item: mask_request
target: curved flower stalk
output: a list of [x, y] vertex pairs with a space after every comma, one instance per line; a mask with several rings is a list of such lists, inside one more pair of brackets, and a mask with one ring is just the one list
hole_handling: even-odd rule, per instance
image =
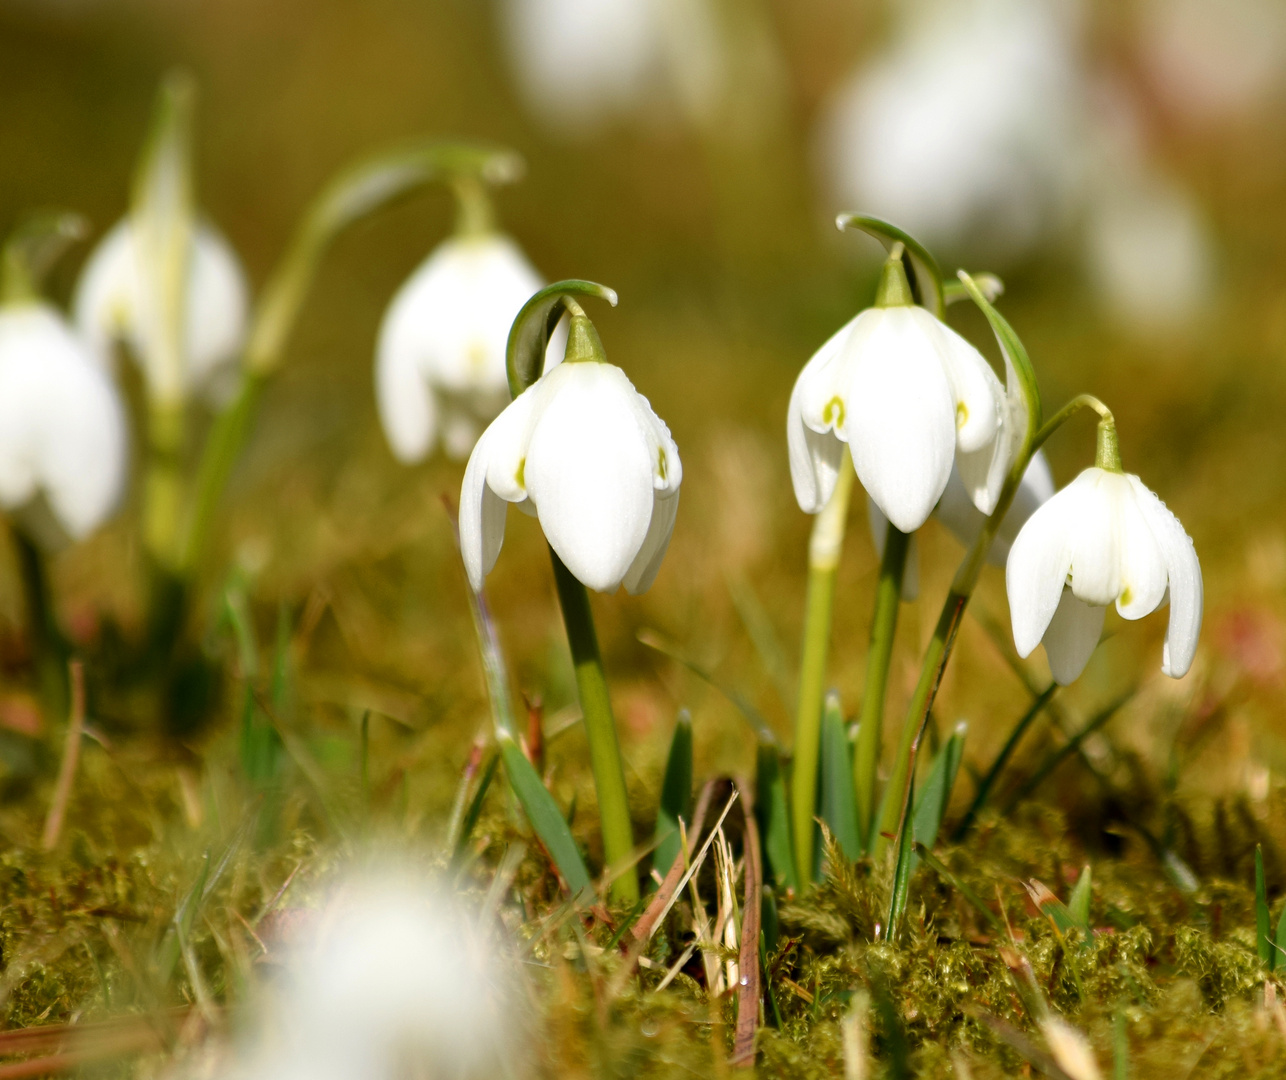
[[1020, 656], [1026, 657], [1043, 641], [1055, 681], [1065, 685], [1078, 678], [1099, 642], [1107, 605], [1114, 604], [1124, 619], [1139, 619], [1157, 609], [1168, 597], [1171, 610], [1162, 663], [1164, 674], [1180, 679], [1192, 665], [1202, 620], [1202, 575], [1195, 547], [1178, 520], [1136, 475], [1122, 472], [1114, 423], [1109, 414], [1100, 423], [1097, 461], [1032, 515], [1016, 538], [1007, 563], [1006, 577], [1015, 643]]
[[162, 367], [167, 351], [159, 339], [158, 286], [142, 231], [127, 217], [106, 234], [84, 266], [73, 301], [74, 319], [80, 331], [106, 361], [114, 343], [122, 340], [140, 365], [150, 396], [175, 395], [187, 399], [200, 392], [215, 402], [225, 402], [245, 338], [248, 306], [248, 289], [243, 268], [234, 250], [211, 223], [200, 221], [193, 226], [187, 242], [182, 348], [176, 353], [183, 363], [175, 372]]
[[[480, 170], [448, 175], [461, 206], [456, 232], [435, 249], [400, 288], [383, 317], [376, 349], [375, 381], [379, 416], [394, 455], [405, 464], [425, 459], [440, 441], [452, 459], [467, 459], [481, 430], [509, 401], [506, 367], [506, 344], [511, 324], [529, 297], [543, 286], [543, 280], [512, 239], [496, 230], [483, 184], [489, 175], [500, 181], [516, 178], [518, 169], [483, 171], [487, 158], [461, 164]], [[547, 349], [547, 367], [557, 363], [566, 339], [560, 332]]]
[[[633, 849], [633, 837], [618, 738], [586, 588], [612, 593], [623, 583], [632, 594], [646, 590], [655, 578], [673, 531], [683, 470], [677, 448], [666, 427], [620, 369], [607, 363], [599, 334], [571, 294], [595, 295], [616, 304], [615, 292], [590, 282], [568, 281], [549, 286], [531, 298], [516, 319], [508, 342], [508, 371], [514, 399], [479, 438], [464, 473], [459, 520], [461, 549], [471, 586], [478, 592], [497, 559], [502, 543], [508, 502], [537, 515], [547, 538], [575, 670], [599, 802], [605, 854], [610, 866], [626, 866]], [[561, 364], [541, 375], [549, 338], [564, 311], [570, 316], [566, 354]], [[615, 876], [612, 895], [624, 904], [637, 901], [639, 883], [631, 871]]]

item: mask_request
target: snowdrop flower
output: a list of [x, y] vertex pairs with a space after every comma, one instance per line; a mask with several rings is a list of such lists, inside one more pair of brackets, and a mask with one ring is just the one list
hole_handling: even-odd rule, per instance
[[910, 6], [903, 34], [883, 54], [864, 64], [833, 98], [819, 130], [819, 159], [830, 196], [839, 205], [858, 205], [886, 219], [899, 221], [933, 247], [1000, 263], [1022, 257], [1065, 221], [1075, 209], [1085, 168], [1087, 81], [1078, 61], [1073, 6], [1048, 0], [966, 0], [945, 4]]
[[669, 89], [688, 118], [704, 123], [711, 120], [727, 83], [727, 61], [721, 31], [708, 0], [504, 0], [503, 21], [519, 86], [537, 112], [551, 125], [574, 133], [591, 130], [611, 115], [633, 111]]
[[15, 510], [42, 492], [58, 521], [71, 537], [79, 540], [101, 524], [116, 506], [125, 484], [127, 461], [127, 430], [124, 412], [116, 388], [93, 355], [55, 309], [41, 301], [25, 301], [0, 307], [0, 506]]
[[833, 491], [844, 444], [848, 443], [859, 480], [884, 515], [903, 532], [912, 533], [923, 524], [945, 491], [955, 462], [971, 501], [986, 514], [995, 506], [1012, 455], [1014, 435], [1025, 428], [1025, 409], [1013, 377], [1008, 393], [978, 350], [923, 308], [914, 305], [900, 258], [891, 258], [886, 264], [875, 307], [863, 311], [828, 340], [806, 364], [797, 379], [788, 407], [787, 429], [792, 479], [797, 500], [804, 512], [819, 513]]
[[284, 954], [285, 966], [259, 1046], [252, 1046], [232, 1075], [257, 1080], [391, 1080], [408, 1075], [444, 1080], [512, 1075], [523, 1025], [513, 973], [503, 964], [490, 934], [454, 895], [433, 879], [387, 870], [343, 882], [327, 905], [306, 922]]
[[1100, 451], [1098, 462], [1034, 512], [1015, 539], [1008, 559], [1006, 577], [1015, 645], [1024, 658], [1043, 640], [1053, 676], [1061, 684], [1071, 683], [1083, 670], [1100, 638], [1107, 604], [1114, 603], [1123, 618], [1138, 619], [1158, 608], [1169, 595], [1170, 619], [1163, 654], [1162, 672], [1178, 679], [1192, 664], [1202, 619], [1202, 576], [1195, 548], [1178, 520], [1136, 475], [1121, 472], [1118, 457]]
[[536, 515], [553, 550], [577, 579], [594, 590], [613, 593], [623, 582], [631, 595], [645, 591], [655, 578], [670, 539], [676, 515], [682, 468], [677, 448], [666, 427], [620, 369], [602, 360], [602, 345], [590, 321], [574, 307], [565, 360], [519, 395], [482, 434], [470, 457], [463, 480], [459, 523], [464, 562], [471, 584], [477, 591], [496, 562], [503, 540], [507, 502]]
[[[1054, 494], [1054, 483], [1048, 463], [1042, 451], [1037, 451], [1030, 461], [1010, 506], [998, 529], [987, 555], [988, 562], [999, 567], [1005, 566], [1014, 539], [1030, 516]], [[977, 537], [986, 517], [973, 503], [957, 468], [953, 469], [946, 488], [933, 514], [968, 548]], [[918, 552], [914, 535], [908, 548], [902, 591], [903, 600], [913, 600], [918, 594]], [[868, 498], [868, 519], [877, 556], [882, 557], [889, 522], [874, 501]]]
[[[506, 342], [512, 322], [525, 301], [545, 284], [512, 239], [493, 231], [454, 236], [438, 246], [403, 285], [388, 308], [379, 331], [375, 377], [379, 416], [392, 450], [407, 465], [424, 459], [441, 439], [449, 456], [456, 460], [467, 458], [483, 425], [497, 415], [509, 400], [506, 372]], [[548, 349], [546, 367], [557, 364], [565, 338], [560, 330]]]
[[234, 250], [212, 225], [201, 222], [194, 227], [188, 260], [183, 341], [186, 368], [176, 375], [160, 369], [159, 322], [157, 291], [148, 277], [152, 272], [128, 217], [107, 233], [88, 260], [78, 282], [73, 302], [74, 319], [82, 334], [106, 361], [115, 342], [123, 341], [142, 368], [151, 395], [187, 398], [199, 390], [220, 401], [229, 386], [245, 338], [248, 306], [246, 278]]

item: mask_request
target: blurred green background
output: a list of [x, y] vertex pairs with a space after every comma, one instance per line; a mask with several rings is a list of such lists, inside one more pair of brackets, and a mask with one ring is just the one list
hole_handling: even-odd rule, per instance
[[[493, 140], [519, 149], [529, 165], [524, 182], [499, 194], [500, 218], [547, 278], [589, 277], [617, 288], [621, 307], [593, 312], [608, 351], [671, 426], [684, 460], [684, 491], [674, 541], [658, 582], [645, 597], [595, 599], [630, 764], [652, 786], [677, 706], [694, 708], [700, 770], [749, 770], [754, 755], [736, 710], [698, 679], [636, 642], [638, 629], [655, 627], [754, 699], [784, 735], [790, 718], [734, 606], [730, 585], [757, 594], [792, 666], [797, 658], [808, 523], [790, 493], [784, 434], [785, 405], [797, 370], [824, 339], [869, 300], [880, 253], [872, 241], [832, 229], [841, 202], [820, 175], [818, 133], [841, 85], [934, 17], [935, 5], [801, 0], [710, 0], [723, 55], [723, 86], [697, 115], [659, 83], [588, 127], [569, 131], [524, 97], [505, 44], [504, 10], [481, 0], [1, 0], [0, 5], [0, 226], [33, 207], [64, 206], [88, 214], [99, 234], [120, 217], [159, 78], [178, 65], [198, 80], [198, 196], [261, 285], [309, 197], [354, 156], [419, 133]], [[1165, 612], [1133, 625], [1108, 617], [1113, 638], [1065, 700], [1086, 713], [1141, 677], [1144, 691], [1111, 727], [1114, 768], [1163, 774], [1175, 745], [1189, 746], [1180, 782], [1205, 790], [1266, 793], [1269, 768], [1286, 771], [1282, 694], [1286, 573], [1283, 416], [1286, 391], [1286, 110], [1273, 80], [1229, 104], [1193, 108], [1166, 78], [1154, 38], [1164, 4], [1101, 2], [1080, 10], [1067, 33], [1087, 101], [1127, 99], [1140, 161], [1182, 189], [1206, 239], [1202, 302], [1163, 325], [1132, 326], [1113, 312], [1084, 266], [1081, 222], [1100, 195], [1078, 205], [1071, 222], [991, 267], [971, 242], [950, 245], [943, 264], [1001, 271], [1008, 288], [1000, 306], [1028, 344], [1050, 411], [1077, 391], [1094, 391], [1118, 412], [1125, 462], [1175, 510], [1195, 540], [1206, 576], [1207, 618], [1198, 664], [1183, 683], [1165, 683], [1158, 672]], [[430, 817], [443, 809], [485, 707], [460, 573], [440, 495], [457, 496], [461, 468], [438, 460], [408, 471], [390, 456], [374, 414], [371, 369], [377, 320], [400, 282], [450, 228], [453, 207], [438, 190], [360, 224], [329, 256], [224, 505], [227, 516], [206, 583], [215, 590], [234, 561], [249, 569], [266, 642], [281, 601], [295, 614], [300, 686], [311, 736], [350, 743], [364, 708], [391, 719], [376, 724], [386, 767], [410, 774], [412, 809]], [[547, 562], [536, 522], [511, 514], [506, 549], [488, 586], [519, 688], [556, 713], [573, 698]], [[141, 619], [141, 559], [128, 513], [85, 546], [61, 554], [56, 569], [68, 619], [91, 630], [96, 607]], [[975, 726], [968, 757], [988, 758], [1027, 698], [994, 644], [971, 622], [942, 694], [939, 721], [967, 718]], [[862, 513], [855, 507], [842, 570], [833, 655], [834, 678], [851, 710], [859, 699], [876, 562]], [[888, 717], [898, 719], [960, 546], [932, 522], [921, 540], [921, 598], [904, 609]], [[1047, 449], [1060, 485], [1092, 461], [1089, 421], [1069, 427]], [[995, 359], [998, 354], [977, 312], [954, 307], [950, 321]], [[7, 634], [19, 632], [19, 592], [6, 567], [0, 599]], [[979, 607], [1005, 619], [1002, 575], [990, 571]], [[1167, 254], [1129, 243], [1145, 275], [1164, 270]], [[562, 783], [592, 802], [587, 771], [570, 766]], [[58, 299], [69, 295], [79, 255], [54, 276]], [[1112, 105], [1087, 112], [1089, 127], [1113, 127]], [[583, 751], [575, 732], [555, 746], [573, 764]], [[1220, 12], [1222, 4], [1176, 0], [1176, 8]], [[1253, 30], [1263, 5], [1237, 0]], [[1112, 154], [1089, 167], [1110, 178]]]

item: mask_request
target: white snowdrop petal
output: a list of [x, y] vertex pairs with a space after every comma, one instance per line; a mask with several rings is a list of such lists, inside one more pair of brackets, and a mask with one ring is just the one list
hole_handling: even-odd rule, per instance
[[1084, 504], [1078, 491], [1070, 487], [1058, 493], [1033, 513], [1019, 532], [1011, 548], [1006, 566], [1006, 582], [1015, 646], [1020, 656], [1027, 657], [1042, 639], [1058, 606], [1072, 560], [1072, 534]]
[[476, 591], [481, 591], [485, 577], [493, 569], [503, 544], [507, 504], [487, 484], [489, 445], [492, 429], [487, 429], [477, 441], [467, 464], [462, 484], [459, 517], [459, 528], [462, 557], [471, 586]]
[[132, 322], [134, 298], [139, 287], [128, 220], [122, 220], [107, 232], [86, 261], [76, 285], [72, 306], [74, 322], [82, 336], [94, 348], [96, 357], [106, 364], [110, 364], [112, 341], [126, 334]]
[[424, 459], [433, 447], [439, 428], [438, 405], [412, 353], [396, 347], [393, 342], [382, 335], [377, 350], [375, 373], [377, 409], [385, 435], [395, 456], [404, 464], [413, 464]]
[[976, 452], [992, 444], [999, 430], [1004, 391], [999, 379], [976, 348], [953, 330], [922, 309], [914, 308], [914, 312], [924, 312], [921, 320], [927, 331], [937, 333], [943, 363], [956, 403], [956, 434], [958, 449], [966, 453]]
[[1087, 604], [1076, 598], [1070, 589], [1064, 588], [1056, 609], [1043, 638], [1047, 658], [1055, 681], [1061, 685], [1069, 685], [1082, 673], [1100, 640], [1106, 611], [1106, 607]]
[[1122, 500], [1129, 498], [1129, 486], [1123, 475], [1092, 467], [1083, 471], [1067, 489], [1067, 493], [1075, 492], [1080, 504], [1081, 513], [1075, 521], [1072, 545], [1071, 587], [1078, 598], [1088, 603], [1107, 606], [1118, 600], [1122, 586]]
[[215, 388], [219, 381], [217, 376], [220, 369], [235, 365], [239, 360], [247, 329], [248, 289], [244, 272], [235, 252], [218, 230], [207, 222], [197, 226], [188, 272], [186, 324], [186, 345], [189, 368], [188, 383], [191, 388]]
[[640, 549], [623, 580], [626, 590], [632, 595], [638, 595], [648, 590], [654, 581], [669, 545], [677, 515], [679, 497], [677, 490], [672, 493], [656, 493], [647, 533]]
[[1180, 679], [1190, 668], [1199, 638], [1203, 612], [1203, 587], [1202, 574], [1195, 547], [1175, 515], [1136, 477], [1130, 475], [1129, 479], [1140, 509], [1146, 518], [1166, 560], [1170, 601], [1170, 615], [1163, 655], [1163, 673]]
[[527, 458], [532, 430], [546, 401], [556, 390], [561, 373], [560, 369], [552, 377], [539, 380], [516, 398], [494, 419], [484, 434], [488, 439], [487, 484], [499, 497], [509, 502], [523, 502], [528, 496], [525, 480]]
[[651, 521], [654, 497], [653, 464], [646, 434], [639, 426], [631, 396], [637, 393], [621, 370], [609, 365], [589, 362], [562, 366], [550, 376], [563, 375], [555, 393], [548, 392], [532, 430], [525, 467], [526, 486], [548, 541], [575, 577], [596, 591], [613, 592], [620, 585], [644, 542]]
[[23, 504], [42, 488], [55, 515], [69, 535], [79, 539], [99, 526], [116, 506], [124, 486], [127, 468], [128, 440], [124, 412], [116, 388], [88, 348], [53, 308], [43, 304], [29, 304], [0, 311], [0, 501], [10, 508]]
[[833, 429], [843, 418], [842, 388], [838, 380], [841, 358], [854, 326], [859, 322], [860, 315], [831, 336], [813, 355], [798, 375], [789, 401], [787, 417], [787, 439], [792, 482], [798, 503], [805, 513], [819, 513], [834, 491], [844, 445]]
[[846, 350], [846, 414], [841, 435], [848, 440], [859, 480], [889, 519], [903, 532], [913, 532], [924, 523], [944, 490], [949, 477], [955, 449], [956, 434], [951, 391], [934, 340], [924, 333], [913, 308], [891, 308], [864, 313], [881, 316], [872, 333], [855, 352], [852, 341]]
[[1131, 484], [1122, 487], [1123, 496], [1118, 507], [1121, 538], [1121, 590], [1116, 602], [1117, 611], [1126, 619], [1139, 619], [1155, 610], [1164, 598], [1167, 585], [1167, 569], [1166, 558], [1153, 532], [1150, 522], [1141, 507]]

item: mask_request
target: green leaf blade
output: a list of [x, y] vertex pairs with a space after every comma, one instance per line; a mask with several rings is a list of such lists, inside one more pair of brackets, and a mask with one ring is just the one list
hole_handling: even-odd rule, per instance
[[679, 818], [691, 822], [693, 762], [693, 740], [691, 716], [687, 709], [682, 709], [679, 713], [671, 743], [658, 807], [655, 831], [656, 846], [653, 856], [652, 868], [663, 878], [672, 865], [680, 850]]
[[531, 764], [511, 737], [501, 733], [498, 739], [500, 752], [510, 784], [532, 827], [573, 896], [592, 886], [590, 876], [562, 812]]

